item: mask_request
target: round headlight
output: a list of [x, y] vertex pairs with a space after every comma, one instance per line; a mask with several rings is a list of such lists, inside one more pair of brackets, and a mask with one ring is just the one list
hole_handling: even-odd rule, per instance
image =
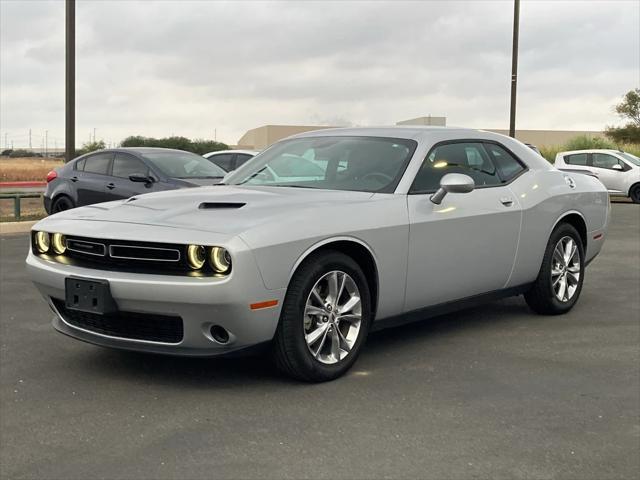
[[212, 247], [209, 253], [209, 262], [211, 266], [216, 273], [224, 274], [229, 272], [231, 267], [231, 256], [227, 250], [221, 247]]
[[66, 240], [65, 236], [59, 233], [54, 233], [51, 238], [51, 244], [55, 253], [59, 255], [63, 254], [66, 250]]
[[189, 266], [193, 269], [199, 269], [203, 267], [205, 263], [206, 259], [206, 251], [204, 246], [198, 245], [189, 245], [187, 249], [187, 258]]
[[50, 237], [49, 233], [40, 231], [35, 233], [35, 243], [37, 250], [41, 253], [47, 253], [50, 247]]

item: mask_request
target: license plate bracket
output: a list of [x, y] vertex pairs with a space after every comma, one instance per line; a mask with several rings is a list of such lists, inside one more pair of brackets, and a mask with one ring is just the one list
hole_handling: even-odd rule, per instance
[[68, 309], [97, 314], [104, 315], [115, 312], [117, 308], [116, 304], [111, 294], [110, 289], [109, 282], [105, 280], [80, 278], [74, 277], [67, 277], [65, 280], [65, 302]]

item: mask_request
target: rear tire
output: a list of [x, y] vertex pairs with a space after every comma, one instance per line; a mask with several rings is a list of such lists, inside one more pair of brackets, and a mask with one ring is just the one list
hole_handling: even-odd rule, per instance
[[287, 291], [273, 345], [272, 352], [277, 368], [291, 377], [308, 382], [320, 382], [332, 380], [344, 374], [356, 361], [368, 334], [371, 322], [371, 299], [367, 281], [359, 265], [350, 257], [338, 251], [325, 251], [314, 254], [304, 261], [295, 273]]
[[51, 209], [51, 214], [58, 213], [67, 210], [75, 208], [73, 201], [67, 196], [62, 195], [57, 197], [52, 204]]
[[525, 299], [530, 308], [539, 314], [550, 315], [556, 315], [568, 312], [578, 300], [584, 280], [584, 249], [581, 237], [573, 226], [563, 222], [555, 228], [550, 237], [546, 248], [539, 274], [533, 286], [525, 295]]
[[633, 202], [633, 203], [638, 204], [640, 204], [640, 184], [636, 184], [631, 187], [629, 192], [629, 196]]

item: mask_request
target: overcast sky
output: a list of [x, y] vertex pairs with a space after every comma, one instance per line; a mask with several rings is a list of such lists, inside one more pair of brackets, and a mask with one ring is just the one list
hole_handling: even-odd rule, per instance
[[[266, 124], [388, 125], [404, 119], [430, 114], [447, 116], [449, 125], [483, 128], [508, 128], [513, 1], [308, 1], [272, 2], [77, 0], [77, 143], [86, 142], [95, 126], [98, 138], [114, 143], [131, 134], [152, 136], [177, 135], [212, 138], [234, 144], [247, 129]], [[612, 107], [627, 90], [640, 86], [640, 1], [522, 1], [517, 127], [521, 128], [601, 130], [606, 124], [620, 123]], [[64, 135], [64, 1], [0, 0], [1, 34], [0, 55], [0, 142], [4, 148], [5, 132], [16, 147], [28, 144], [28, 130], [33, 129], [33, 147], [39, 146], [45, 130], [49, 130], [49, 145], [62, 146]]]

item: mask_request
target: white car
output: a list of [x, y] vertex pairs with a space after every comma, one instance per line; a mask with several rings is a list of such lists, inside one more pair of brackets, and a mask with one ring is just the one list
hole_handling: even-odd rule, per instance
[[259, 153], [258, 151], [250, 150], [223, 150], [206, 153], [202, 156], [226, 171], [226, 172], [230, 172], [238, 168]]
[[597, 149], [582, 150], [559, 152], [555, 159], [555, 167], [561, 170], [580, 172], [594, 175], [603, 183], [611, 195], [630, 197], [634, 203], [640, 203], [640, 159], [634, 155], [619, 150]]

